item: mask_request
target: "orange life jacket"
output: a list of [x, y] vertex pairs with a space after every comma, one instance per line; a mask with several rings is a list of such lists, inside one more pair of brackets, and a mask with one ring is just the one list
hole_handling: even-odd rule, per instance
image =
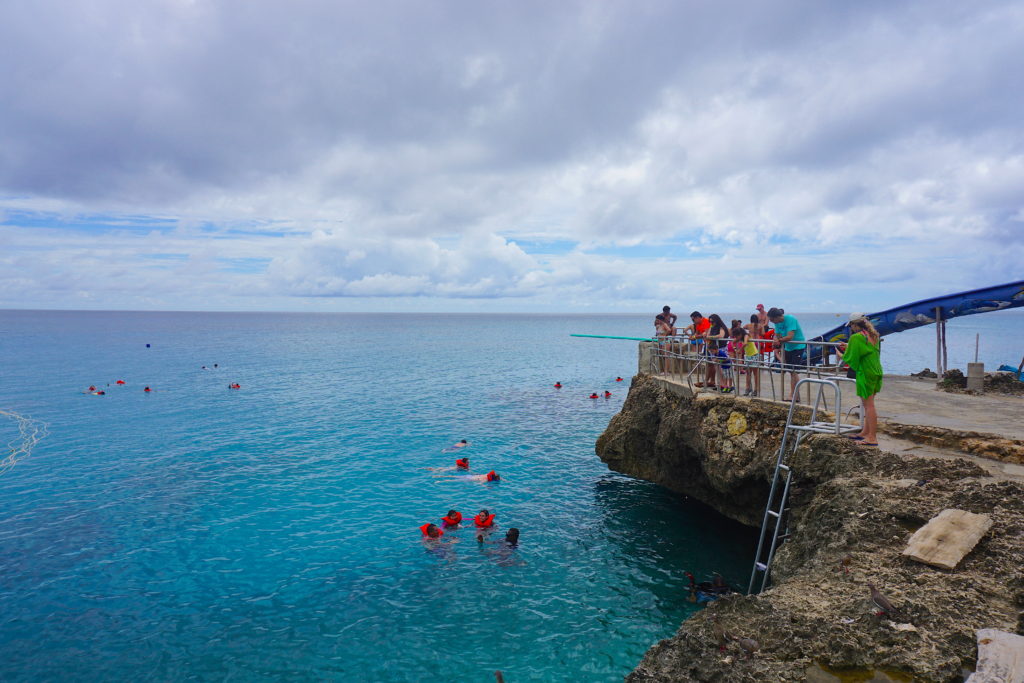
[[455, 463], [457, 468], [468, 469], [469, 465], [468, 458], [456, 459]]
[[479, 514], [474, 517], [474, 523], [476, 527], [480, 528], [484, 528], [492, 526], [495, 515], [491, 514], [484, 518]]
[[457, 526], [462, 520], [462, 516], [460, 512], [456, 512], [454, 516], [450, 517], [446, 516], [441, 518], [444, 526]]
[[[429, 523], [423, 525], [419, 527], [424, 537], [430, 537], [428, 533], [427, 529], [430, 525]], [[444, 532], [439, 528], [437, 528], [438, 535], [437, 537], [443, 536]], [[436, 538], [435, 536], [430, 538]]]
[[486, 474], [486, 481], [490, 482], [495, 480], [498, 479], [498, 475], [492, 470]]

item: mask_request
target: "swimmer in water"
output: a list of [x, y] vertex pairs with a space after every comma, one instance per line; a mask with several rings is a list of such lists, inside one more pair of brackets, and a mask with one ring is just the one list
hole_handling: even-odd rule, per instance
[[236, 383], [231, 383], [233, 384], [229, 384], [229, 389], [240, 389], [240, 384]]
[[446, 453], [455, 452], [472, 444], [465, 439], [463, 439], [449, 447], [444, 448], [441, 452]]
[[149, 393], [153, 391], [152, 390], [149, 386], [145, 386], [144, 391], [145, 393]]
[[105, 391], [101, 390], [97, 391], [90, 392], [94, 395], [101, 396], [105, 395]]
[[424, 468], [430, 471], [442, 471], [465, 470], [469, 470], [470, 467], [469, 462], [469, 458], [457, 458], [454, 466], [448, 467], [432, 467]]
[[483, 509], [473, 518], [474, 526], [479, 529], [489, 529], [493, 528], [495, 515], [490, 513], [488, 509]]
[[446, 516], [442, 518], [442, 526], [446, 528], [456, 527], [462, 522], [462, 514], [456, 510], [452, 509], [448, 511]]
[[604, 393], [604, 397], [606, 398], [610, 398], [612, 396], [611, 392], [606, 390]]
[[[519, 533], [518, 528], [513, 527], [508, 529], [504, 538], [497, 541], [487, 541], [482, 533], [477, 535], [477, 541], [481, 550], [497, 564], [504, 567], [521, 566], [526, 563], [515, 553], [518, 547]], [[485, 548], [485, 544], [491, 546]]]
[[421, 526], [420, 529], [424, 537], [428, 539], [439, 539], [445, 533], [433, 523], [429, 523]]
[[481, 483], [495, 482], [500, 481], [501, 477], [493, 470], [492, 470], [485, 474], [475, 475], [454, 475], [447, 477], [442, 477], [449, 479], [456, 479]]

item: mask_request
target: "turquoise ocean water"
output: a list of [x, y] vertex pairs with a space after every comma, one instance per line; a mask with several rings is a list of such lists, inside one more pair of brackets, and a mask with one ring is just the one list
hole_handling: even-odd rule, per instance
[[[651, 316], [346, 315], [0, 311], [0, 407], [47, 423], [49, 433], [30, 455], [0, 476], [0, 598], [0, 673], [4, 680], [221, 680], [486, 681], [500, 668], [508, 681], [620, 680], [652, 643], [671, 634], [695, 607], [686, 600], [686, 569], [702, 577], [718, 569], [734, 584], [746, 584], [755, 532], [712, 515], [654, 485], [610, 472], [593, 455], [594, 442], [623, 400], [637, 361], [633, 342], [571, 339], [570, 332], [639, 336], [649, 333]], [[418, 527], [455, 507], [468, 517], [483, 507], [495, 512], [502, 531], [513, 525], [523, 532], [519, 549], [477, 544], [469, 530], [450, 532], [439, 545], [421, 542]], [[973, 358], [974, 328], [983, 328], [983, 358], [987, 363], [1018, 362], [1021, 349], [985, 347], [1011, 327], [1019, 341], [1024, 316], [995, 314], [949, 322], [953, 365], [964, 347]], [[933, 338], [927, 330], [898, 335], [886, 343], [887, 371], [906, 372], [934, 364]], [[501, 484], [439, 478], [427, 468], [451, 465], [455, 457], [440, 450], [465, 437], [474, 472], [499, 471]], [[834, 325], [835, 316], [805, 316], [808, 334]], [[14, 420], [0, 419], [4, 443], [16, 436]], [[103, 398], [80, 393], [92, 383], [107, 391]], [[611, 399], [590, 400], [589, 393], [608, 389]]]

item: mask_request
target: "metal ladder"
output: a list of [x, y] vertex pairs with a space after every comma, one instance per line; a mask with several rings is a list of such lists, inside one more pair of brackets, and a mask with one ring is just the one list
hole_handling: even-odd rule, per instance
[[[757, 592], [763, 591], [767, 585], [771, 563], [779, 542], [788, 536], [783, 525], [783, 518], [788, 510], [786, 506], [792, 477], [792, 470], [786, 463], [787, 458], [798, 449], [804, 437], [813, 433], [842, 434], [859, 430], [861, 426], [841, 423], [842, 409], [842, 395], [839, 382], [855, 382], [845, 377], [836, 376], [828, 379], [808, 378], [799, 380], [794, 389], [785, 427], [778, 453], [772, 482], [761, 529], [759, 542], [748, 588], [748, 594], [753, 593], [758, 574], [762, 573], [761, 585]], [[798, 425], [793, 423], [800, 389], [804, 384], [816, 386], [816, 392], [808, 424]], [[835, 408], [833, 421], [825, 421], [817, 418], [825, 398], [824, 393], [828, 387], [834, 391]], [[770, 533], [771, 537], [766, 554], [766, 540]]]

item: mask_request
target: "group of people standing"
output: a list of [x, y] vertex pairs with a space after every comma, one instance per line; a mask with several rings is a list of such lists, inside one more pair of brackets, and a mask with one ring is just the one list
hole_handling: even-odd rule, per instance
[[[683, 335], [692, 349], [717, 357], [718, 362], [707, 364], [706, 378], [695, 386], [720, 390], [724, 393], [739, 393], [733, 370], [734, 362], [745, 368], [745, 396], [758, 396], [760, 392], [760, 368], [775, 360], [783, 374], [790, 373], [789, 396], [782, 399], [787, 402], [795, 393], [799, 369], [808, 365], [806, 338], [797, 318], [778, 306], [767, 309], [759, 303], [747, 323], [735, 318], [728, 324], [716, 313], [706, 317], [696, 310], [690, 314], [691, 324], [679, 330], [676, 325], [678, 317], [667, 305], [654, 319], [656, 337], [665, 338]], [[848, 365], [856, 379], [857, 393], [865, 405], [861, 433], [852, 438], [868, 445], [877, 445], [877, 415], [873, 399], [882, 386], [879, 335], [868, 318], [859, 312], [850, 316], [850, 336], [848, 342], [839, 344], [837, 351], [842, 354], [841, 362]]]

